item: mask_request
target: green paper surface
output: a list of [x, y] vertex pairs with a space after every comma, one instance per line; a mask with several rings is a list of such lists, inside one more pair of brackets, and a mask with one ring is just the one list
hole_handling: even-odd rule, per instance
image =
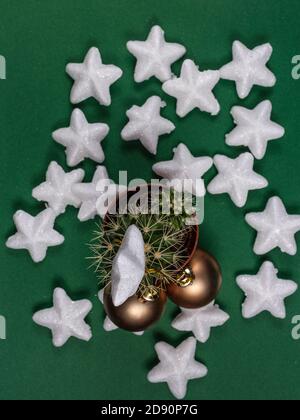
[[[235, 284], [236, 275], [246, 273], [255, 274], [264, 259], [269, 259], [278, 267], [281, 278], [290, 278], [300, 283], [300, 254], [290, 257], [275, 250], [264, 258], [256, 257], [252, 250], [255, 233], [243, 220], [246, 212], [262, 210], [268, 198], [275, 194], [283, 199], [290, 213], [300, 213], [300, 146], [300, 82], [292, 79], [292, 57], [300, 53], [300, 2], [296, 0], [51, 0], [0, 0], [1, 17], [0, 52], [7, 61], [7, 80], [0, 80], [0, 189], [1, 193], [0, 256], [0, 314], [6, 317], [8, 339], [0, 341], [0, 399], [173, 399], [166, 384], [151, 384], [146, 381], [147, 372], [157, 363], [153, 345], [160, 339], [176, 345], [189, 335], [173, 330], [169, 324], [179, 310], [170, 302], [161, 323], [141, 337], [121, 331], [106, 333], [101, 326], [105, 315], [97, 298], [98, 284], [85, 259], [95, 222], [79, 223], [76, 210], [71, 208], [57, 220], [57, 230], [65, 235], [65, 245], [49, 249], [47, 260], [36, 266], [25, 251], [13, 251], [5, 248], [5, 241], [14, 231], [12, 216], [19, 208], [36, 215], [44, 206], [31, 198], [31, 189], [43, 181], [48, 164], [54, 159], [66, 169], [64, 149], [51, 139], [52, 130], [69, 125], [72, 108], [68, 98], [73, 81], [64, 73], [67, 62], [81, 62], [90, 46], [100, 47], [104, 62], [116, 64], [124, 70], [124, 76], [112, 88], [112, 107], [100, 107], [93, 98], [79, 105], [90, 122], [106, 122], [112, 130], [104, 143], [107, 167], [112, 178], [118, 182], [118, 170], [127, 170], [130, 178], [152, 179], [151, 167], [157, 161], [171, 159], [174, 146], [184, 141], [195, 155], [214, 155], [221, 152], [233, 158], [246, 149], [226, 147], [223, 137], [234, 127], [229, 109], [235, 105], [253, 107], [262, 100], [269, 99], [273, 102], [273, 119], [287, 128], [284, 139], [270, 143], [266, 157], [255, 164], [255, 169], [269, 180], [270, 188], [251, 192], [245, 209], [237, 209], [226, 195], [214, 196], [208, 195], [205, 202], [205, 221], [200, 230], [200, 245], [216, 256], [222, 267], [225, 282], [217, 301], [232, 317], [224, 327], [214, 330], [208, 344], [197, 346], [197, 358], [209, 368], [208, 378], [189, 382], [187, 399], [300, 399], [300, 342], [291, 339], [292, 318], [300, 312], [299, 291], [287, 300], [287, 320], [276, 320], [266, 313], [248, 322], [241, 317], [242, 292]], [[233, 82], [221, 81], [214, 91], [222, 107], [220, 116], [214, 117], [195, 111], [182, 120], [175, 115], [175, 100], [162, 92], [160, 82], [154, 79], [138, 85], [133, 82], [134, 59], [126, 49], [126, 41], [135, 39], [144, 40], [153, 24], [160, 24], [166, 32], [167, 40], [181, 43], [187, 47], [187, 57], [196, 61], [202, 69], [216, 69], [231, 60], [232, 41], [238, 39], [251, 48], [270, 41], [275, 50], [269, 65], [279, 80], [273, 89], [255, 87], [247, 100], [239, 101]], [[31, 318], [35, 311], [52, 305], [52, 293], [55, 286], [63, 287], [73, 299], [89, 298], [95, 307], [88, 317], [94, 335], [90, 344], [72, 338], [61, 350], [52, 347], [50, 331], [35, 325]], [[134, 104], [141, 105], [152, 94], [160, 95], [168, 105], [161, 113], [176, 124], [176, 130], [169, 136], [161, 137], [157, 158], [153, 157], [137, 142], [124, 143], [119, 135], [127, 120], [124, 112]], [[85, 162], [86, 180], [91, 179], [95, 166], [92, 162]], [[205, 178], [208, 183], [216, 173], [212, 168]], [[182, 60], [174, 65], [174, 72], [178, 74]]]

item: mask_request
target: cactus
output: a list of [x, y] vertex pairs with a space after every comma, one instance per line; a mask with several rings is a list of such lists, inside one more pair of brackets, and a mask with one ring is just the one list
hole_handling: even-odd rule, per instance
[[158, 214], [143, 214], [142, 212], [131, 209], [128, 214], [108, 214], [104, 222], [97, 226], [90, 248], [93, 255], [89, 257], [100, 281], [103, 286], [108, 285], [110, 281], [113, 261], [118, 251], [127, 230], [130, 225], [135, 224], [139, 229], [143, 236], [145, 244], [146, 266], [145, 276], [140, 286], [139, 292], [143, 295], [152, 289], [165, 288], [166, 284], [176, 281], [178, 275], [178, 271], [183, 267], [188, 257], [187, 253], [186, 244], [192, 228], [186, 224], [186, 220], [188, 215], [182, 211], [182, 198], [178, 198], [177, 194], [171, 194], [170, 203], [171, 214], [161, 214], [163, 204], [167, 198], [162, 191], [159, 196], [157, 203], [152, 202], [152, 205], [158, 205], [159, 210]]

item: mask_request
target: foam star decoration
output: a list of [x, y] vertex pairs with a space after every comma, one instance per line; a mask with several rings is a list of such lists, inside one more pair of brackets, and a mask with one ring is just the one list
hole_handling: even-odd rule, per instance
[[191, 331], [199, 342], [204, 343], [208, 341], [211, 332], [211, 328], [221, 326], [225, 324], [229, 319], [229, 315], [220, 309], [218, 305], [214, 305], [214, 301], [208, 305], [202, 308], [196, 309], [191, 309], [181, 308], [181, 313], [176, 317], [172, 323], [172, 327], [180, 331]]
[[117, 307], [123, 304], [125, 301], [136, 293], [145, 274], [146, 265], [145, 246], [143, 235], [136, 225], [130, 225], [125, 234], [121, 245], [116, 256], [115, 257], [112, 264], [111, 283], [111, 293], [113, 305]]
[[85, 318], [92, 309], [92, 305], [90, 301], [85, 299], [77, 301], [72, 301], [63, 289], [59, 288], [55, 288], [53, 296], [53, 307], [48, 309], [42, 310], [34, 314], [33, 321], [39, 325], [48, 328], [52, 331], [53, 341], [53, 345], [56, 347], [61, 347], [72, 337], [74, 337], [84, 341], [89, 341], [92, 337], [91, 327], [84, 321]]
[[76, 184], [72, 187], [72, 191], [75, 195], [79, 199], [81, 203], [80, 210], [78, 214], [78, 219], [82, 222], [92, 219], [94, 219], [97, 214], [97, 201], [103, 192], [97, 190], [97, 188], [99, 181], [104, 180], [110, 180], [106, 169], [104, 166], [98, 166], [95, 172], [91, 183], [80, 183]]
[[[108, 316], [107, 315], [104, 321], [103, 326], [103, 327], [105, 331], [110, 332], [119, 329], [119, 327], [117, 326], [112, 322]], [[103, 288], [99, 293], [98, 296], [101, 303], [103, 304], [103, 300], [104, 290]], [[133, 334], [138, 336], [142, 336], [144, 333], [144, 331], [140, 331], [142, 332], [134, 332]]]
[[246, 222], [258, 232], [254, 247], [254, 252], [258, 255], [263, 255], [276, 248], [279, 247], [281, 251], [290, 255], [296, 255], [297, 251], [297, 245], [295, 239], [295, 235], [300, 229], [300, 215], [289, 215], [282, 201], [279, 197], [272, 197], [268, 202], [264, 212], [250, 213], [246, 215]]
[[257, 47], [252, 50], [249, 49], [239, 41], [235, 41], [233, 44], [233, 60], [231, 63], [227, 64], [220, 69], [221, 78], [228, 80], [235, 81], [239, 97], [242, 99], [246, 98], [255, 84], [263, 87], [273, 87], [276, 83], [276, 78], [272, 72], [266, 67], [267, 62], [270, 60], [273, 50], [272, 46], [268, 43]]
[[77, 208], [81, 205], [80, 199], [74, 194], [72, 189], [75, 184], [80, 183], [83, 179], [85, 174], [82, 169], [75, 170], [68, 173], [65, 173], [61, 166], [59, 166], [56, 162], [52, 162], [49, 166], [46, 175], [46, 181], [40, 185], [33, 189], [32, 196], [39, 201], [45, 201], [54, 210], [57, 215], [64, 213], [68, 205], [71, 205]]
[[165, 82], [162, 87], [164, 92], [177, 99], [177, 108], [176, 112], [179, 117], [184, 117], [193, 110], [197, 108], [201, 111], [210, 113], [212, 115], [217, 115], [220, 110], [220, 106], [212, 91], [219, 81], [220, 79], [220, 75], [219, 71], [211, 71], [211, 70], [200, 72], [198, 66], [191, 60], [185, 60], [182, 66], [180, 78], [174, 78]]
[[201, 177], [213, 166], [213, 160], [209, 157], [194, 157], [186, 146], [182, 142], [178, 147], [174, 149], [174, 160], [156, 163], [153, 167], [153, 171], [160, 176], [170, 181], [172, 186], [179, 190], [184, 188], [185, 181], [190, 181], [192, 185], [192, 193], [199, 197], [203, 197], [206, 192], [204, 182]]
[[293, 281], [289, 280], [282, 280], [277, 277], [278, 271], [271, 262], [265, 262], [260, 269], [257, 275], [242, 275], [237, 277], [237, 284], [244, 292], [247, 298], [243, 305], [242, 312], [244, 318], [248, 319], [254, 317], [263, 312], [266, 311], [270, 312], [274, 317], [282, 319], [286, 318], [285, 299], [295, 293], [298, 288], [297, 284]]
[[175, 125], [170, 121], [160, 116], [160, 111], [166, 104], [157, 96], [153, 96], [148, 99], [142, 107], [134, 106], [126, 113], [129, 119], [129, 123], [124, 128], [121, 133], [122, 138], [126, 141], [139, 140], [146, 149], [156, 156], [159, 136], [166, 134], [170, 134], [175, 128]]
[[162, 82], [166, 81], [172, 77], [171, 65], [183, 56], [186, 52], [186, 48], [178, 43], [169, 43], [165, 41], [164, 32], [161, 27], [156, 25], [151, 30], [146, 41], [129, 41], [127, 44], [127, 48], [131, 54], [132, 54], [136, 57], [137, 61], [134, 74], [134, 80], [139, 83], [149, 79], [154, 76]]
[[74, 80], [74, 84], [71, 93], [70, 99], [73, 104], [77, 104], [93, 96], [101, 105], [109, 106], [111, 103], [110, 86], [114, 83], [121, 77], [123, 73], [121, 69], [114, 65], [107, 65], [103, 64], [100, 52], [98, 48], [92, 47], [88, 52], [83, 63], [71, 63], [66, 66], [66, 71], [70, 77]]
[[66, 147], [67, 162], [70, 167], [76, 166], [86, 158], [89, 158], [99, 163], [103, 162], [105, 158], [101, 143], [107, 135], [109, 131], [108, 125], [100, 123], [89, 124], [83, 112], [79, 109], [75, 109], [72, 114], [71, 119], [70, 126], [66, 128], [62, 128], [55, 131], [52, 135], [54, 140], [58, 143]]
[[231, 113], [237, 126], [233, 131], [226, 135], [226, 143], [230, 146], [247, 146], [256, 159], [262, 159], [265, 155], [267, 148], [268, 142], [272, 140], [278, 139], [284, 136], [285, 132], [284, 128], [271, 120], [272, 104], [269, 100], [267, 100], [260, 103], [255, 109], [251, 110], [237, 106], [232, 108]]
[[218, 171], [218, 175], [214, 178], [208, 186], [207, 189], [211, 194], [217, 194], [228, 193], [234, 204], [238, 207], [243, 207], [246, 203], [248, 196], [249, 190], [255, 190], [264, 188], [268, 185], [268, 181], [262, 176], [253, 171], [254, 159], [250, 153], [244, 153], [234, 160], [222, 155], [216, 155], [214, 158], [214, 163]]
[[39, 263], [45, 259], [48, 247], [60, 245], [64, 242], [64, 237], [56, 231], [54, 229], [54, 225], [56, 216], [52, 209], [46, 209], [34, 217], [23, 211], [17, 211], [14, 216], [14, 222], [18, 232], [12, 236], [7, 240], [6, 245], [9, 248], [20, 250], [21, 249], [27, 249], [35, 263]]
[[195, 360], [196, 340], [193, 336], [184, 341], [176, 348], [164, 342], [160, 342], [155, 345], [155, 349], [157, 353], [160, 363], [151, 370], [148, 375], [148, 380], [152, 383], [168, 382], [167, 383], [171, 392], [177, 399], [181, 399], [185, 397], [187, 390], [187, 385], [189, 380], [205, 377], [208, 372], [207, 368], [202, 364]]

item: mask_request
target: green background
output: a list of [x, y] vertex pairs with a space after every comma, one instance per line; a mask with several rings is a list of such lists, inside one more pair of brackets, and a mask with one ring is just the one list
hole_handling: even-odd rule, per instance
[[[21, 209], [35, 214], [44, 208], [30, 197], [32, 188], [42, 182], [49, 162], [54, 159], [66, 168], [64, 149], [51, 140], [52, 130], [68, 125], [72, 107], [68, 99], [72, 83], [64, 71], [67, 62], [81, 62], [90, 46], [100, 47], [105, 63], [113, 63], [124, 69], [124, 76], [112, 88], [112, 107], [100, 107], [93, 98], [79, 105], [91, 122], [107, 122], [112, 130], [104, 143], [107, 167], [112, 178], [118, 181], [118, 170], [128, 170], [129, 178], [152, 178], [151, 166], [158, 160], [171, 158], [173, 148], [181, 141], [185, 142], [195, 155], [223, 153], [235, 158], [244, 148], [230, 148], [224, 144], [224, 135], [232, 129], [231, 107], [238, 104], [253, 108], [262, 99], [270, 99], [273, 104], [273, 119], [287, 128], [284, 140], [270, 143], [266, 157], [255, 165], [256, 170], [269, 180], [270, 188], [251, 193], [245, 209], [237, 209], [227, 196], [207, 196], [205, 222], [201, 227], [200, 245], [215, 255], [222, 265], [225, 283], [217, 302], [232, 316], [224, 328], [215, 329], [208, 344], [197, 346], [197, 358], [208, 366], [209, 374], [206, 379], [189, 382], [188, 399], [298, 399], [300, 395], [300, 343], [291, 338], [291, 318], [300, 313], [299, 291], [288, 300], [286, 321], [276, 320], [266, 313], [250, 321], [243, 320], [240, 312], [243, 295], [236, 285], [235, 278], [240, 273], [256, 273], [264, 259], [254, 256], [252, 249], [255, 233], [243, 220], [247, 211], [262, 211], [268, 198], [275, 194], [282, 198], [290, 212], [300, 213], [299, 187], [300, 135], [300, 83], [291, 78], [291, 58], [299, 52], [300, 27], [299, 22], [300, 2], [296, 0], [22, 0], [0, 0], [0, 53], [7, 59], [7, 81], [0, 80], [0, 189], [1, 193], [0, 254], [0, 313], [7, 318], [7, 341], [0, 341], [0, 399], [172, 399], [166, 384], [149, 384], [146, 378], [148, 370], [157, 362], [153, 345], [162, 338], [175, 346], [189, 335], [173, 330], [169, 324], [179, 309], [170, 303], [164, 317], [158, 325], [142, 337], [119, 331], [107, 333], [102, 329], [103, 309], [97, 298], [97, 282], [85, 259], [95, 222], [79, 223], [76, 217], [77, 211], [71, 208], [57, 220], [57, 230], [65, 235], [65, 245], [49, 250], [47, 259], [37, 266], [33, 263], [26, 252], [7, 250], [4, 244], [7, 237], [14, 232], [12, 217], [16, 210]], [[216, 69], [231, 60], [231, 47], [234, 40], [239, 39], [251, 48], [270, 41], [275, 49], [269, 65], [279, 80], [273, 89], [254, 88], [247, 100], [239, 101], [233, 83], [222, 80], [214, 90], [223, 110], [216, 118], [195, 110], [181, 121], [175, 114], [175, 100], [163, 94], [160, 83], [156, 79], [137, 85], [133, 80], [134, 59], [126, 50], [126, 40], [145, 39], [153, 23], [161, 25], [166, 32], [167, 40], [180, 42], [188, 48], [187, 57], [195, 60], [202, 69]], [[52, 292], [55, 285], [64, 287], [72, 298], [90, 298], [95, 308], [88, 318], [93, 328], [93, 340], [89, 343], [72, 339], [61, 349], [52, 348], [50, 332], [33, 324], [31, 317], [34, 311], [52, 305]], [[141, 104], [152, 94], [159, 94], [169, 104], [162, 114], [176, 123], [176, 130], [169, 136], [161, 137], [157, 159], [148, 154], [138, 143], [121, 142], [120, 132], [126, 121], [125, 111], [133, 104]], [[290, 257], [276, 250], [265, 257], [277, 264], [282, 278], [290, 278], [300, 283], [300, 256]], [[90, 181], [95, 165], [85, 161], [86, 179]], [[206, 176], [207, 183], [216, 173], [212, 168]], [[173, 67], [178, 75], [181, 62]]]

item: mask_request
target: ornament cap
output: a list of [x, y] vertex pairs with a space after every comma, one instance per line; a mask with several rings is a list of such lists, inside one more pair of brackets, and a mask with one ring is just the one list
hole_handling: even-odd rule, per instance
[[177, 283], [180, 287], [186, 287], [192, 284], [194, 279], [194, 275], [191, 267], [188, 267], [178, 276]]

